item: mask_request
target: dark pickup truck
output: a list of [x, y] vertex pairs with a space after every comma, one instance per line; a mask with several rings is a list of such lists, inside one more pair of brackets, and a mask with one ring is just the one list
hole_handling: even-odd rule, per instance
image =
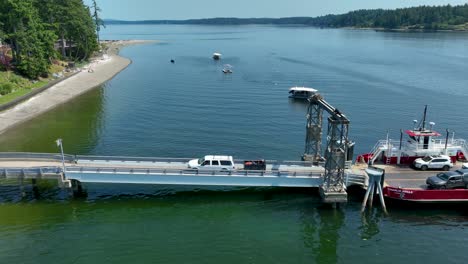
[[266, 170], [266, 164], [265, 160], [248, 160], [244, 161], [244, 170]]
[[460, 170], [444, 172], [427, 178], [426, 183], [429, 189], [450, 189], [463, 188], [468, 189], [468, 169], [460, 169]]

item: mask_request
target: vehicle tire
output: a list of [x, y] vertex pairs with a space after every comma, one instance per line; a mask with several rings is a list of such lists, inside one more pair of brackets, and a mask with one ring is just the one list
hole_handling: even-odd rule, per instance
[[439, 187], [439, 189], [444, 190], [447, 188], [445, 187], [447, 186], [443, 185]]
[[447, 165], [446, 164], [443, 168], [444, 171], [449, 171], [450, 169], [451, 168]]
[[421, 168], [422, 171], [426, 171], [428, 168], [428, 166], [426, 165], [422, 165]]

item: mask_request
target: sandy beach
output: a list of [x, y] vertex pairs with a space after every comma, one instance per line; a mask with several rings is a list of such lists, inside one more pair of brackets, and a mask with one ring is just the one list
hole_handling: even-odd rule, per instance
[[106, 41], [108, 44], [107, 55], [94, 59], [87, 65], [82, 68], [80, 72], [71, 77], [60, 82], [31, 98], [15, 106], [0, 113], [0, 135], [8, 129], [37, 116], [55, 107], [60, 104], [64, 103], [85, 92], [98, 86], [111, 79], [130, 64], [131, 60], [118, 55], [121, 48], [131, 45], [150, 43], [154, 41], [136, 40], [127, 40], [123, 41]]

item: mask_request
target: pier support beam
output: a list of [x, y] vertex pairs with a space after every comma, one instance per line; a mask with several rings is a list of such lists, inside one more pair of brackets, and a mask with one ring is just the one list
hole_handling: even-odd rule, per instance
[[362, 204], [361, 211], [362, 214], [365, 210], [367, 205], [368, 200], [369, 202], [369, 208], [372, 208], [373, 197], [375, 191], [378, 191], [378, 193], [381, 205], [383, 210], [385, 214], [388, 214], [386, 209], [385, 200], [384, 202], [383, 192], [381, 184], [382, 176], [383, 176], [385, 171], [382, 169], [375, 167], [370, 167], [365, 170], [367, 174], [369, 177], [369, 184]]
[[25, 198], [26, 196], [26, 194], [24, 186], [24, 182], [25, 174], [23, 169], [20, 174], [19, 181], [20, 192], [21, 198]]
[[84, 190], [80, 181], [76, 180], [71, 180], [71, 187], [72, 193], [74, 197], [82, 197], [86, 196], [86, 192]]
[[305, 161], [311, 161], [317, 163], [323, 160], [323, 157], [321, 156], [322, 134], [322, 128], [323, 110], [319, 104], [315, 100], [311, 100], [308, 106], [307, 114], [306, 135], [305, 150], [304, 154], [302, 158]]
[[345, 184], [345, 179], [344, 175], [345, 171], [345, 164], [347, 153], [348, 123], [345, 123], [340, 120], [336, 120], [332, 115], [328, 119], [327, 147], [325, 154], [325, 160], [326, 158], [324, 181], [320, 189], [324, 203], [343, 203], [347, 202], [347, 194]]
[[33, 178], [34, 179], [31, 179], [32, 188], [33, 196], [37, 198], [38, 196], [39, 198], [39, 190], [37, 184], [37, 179]]

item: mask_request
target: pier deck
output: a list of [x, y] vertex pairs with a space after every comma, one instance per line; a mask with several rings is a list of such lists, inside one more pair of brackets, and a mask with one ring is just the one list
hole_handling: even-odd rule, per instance
[[77, 181], [83, 183], [110, 183], [133, 184], [161, 184], [184, 185], [212, 185], [235, 186], [267, 186], [290, 187], [319, 187], [322, 183], [323, 167], [315, 166], [301, 161], [288, 161], [281, 163], [274, 161], [270, 161], [265, 170], [244, 170], [242, 164], [237, 160], [236, 170], [228, 171], [194, 170], [187, 167], [188, 159], [144, 158], [120, 157], [66, 156], [65, 169], [64, 175], [61, 161], [57, 160], [57, 155], [49, 156], [39, 156], [35, 155], [29, 156], [22, 156], [18, 154], [14, 157], [1, 153], [0, 158], [0, 177], [8, 178], [37, 179], [45, 178], [50, 179], [56, 178], [65, 182]]

